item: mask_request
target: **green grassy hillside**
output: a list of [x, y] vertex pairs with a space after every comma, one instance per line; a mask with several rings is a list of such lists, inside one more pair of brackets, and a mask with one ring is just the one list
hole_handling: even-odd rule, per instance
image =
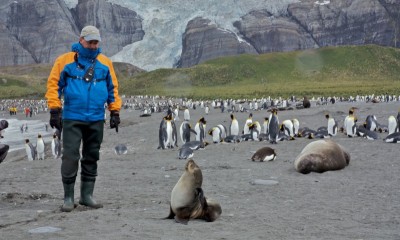
[[[376, 46], [348, 46], [344, 47], [331, 47], [312, 50], [281, 53], [272, 53], [260, 55], [244, 55], [215, 59], [190, 68], [180, 69], [159, 69], [154, 71], [132, 74], [128, 74], [121, 67], [117, 67], [117, 75], [121, 85], [120, 90], [121, 94], [134, 95], [159, 95], [181, 97], [188, 97], [197, 99], [226, 98], [248, 98], [268, 96], [281, 96], [286, 97], [291, 95], [302, 96], [344, 96], [360, 94], [383, 93], [400, 94], [400, 49]], [[0, 69], [0, 79], [7, 79], [6, 83], [0, 82], [0, 94], [1, 98], [10, 97], [17, 97], [34, 94], [39, 96], [44, 94], [44, 86], [50, 67], [31, 66], [33, 72], [24, 74], [15, 74], [22, 71], [4, 71], [5, 67]]]

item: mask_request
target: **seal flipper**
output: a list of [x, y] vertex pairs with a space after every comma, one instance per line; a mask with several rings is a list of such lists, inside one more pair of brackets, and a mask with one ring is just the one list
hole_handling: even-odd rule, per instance
[[175, 213], [173, 211], [171, 205], [170, 207], [170, 211], [169, 215], [165, 218], [162, 219], [174, 219], [175, 215]]
[[204, 210], [206, 210], [208, 206], [206, 199], [204, 195], [204, 193], [202, 189], [203, 188], [196, 188], [196, 194], [199, 201], [201, 205], [201, 208]]
[[190, 218], [192, 212], [192, 208], [188, 207], [181, 207], [183, 208], [179, 208], [177, 212], [180, 214], [175, 216], [174, 218], [177, 223], [181, 223], [182, 224], [187, 225]]
[[177, 216], [175, 216], [175, 222], [180, 223], [186, 225], [188, 224], [188, 219], [184, 219], [180, 218]]
[[174, 219], [175, 221], [175, 222], [184, 224], [185, 225], [189, 224], [188, 223], [188, 220], [190, 219], [185, 219], [180, 217], [176, 215], [175, 214], [173, 211], [171, 205], [170, 207], [170, 211], [169, 215], [165, 218], [162, 219]]

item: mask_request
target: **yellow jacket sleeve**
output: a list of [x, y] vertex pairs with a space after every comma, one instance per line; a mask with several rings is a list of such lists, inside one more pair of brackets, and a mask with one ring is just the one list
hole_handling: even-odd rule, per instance
[[104, 64], [109, 67], [110, 74], [112, 79], [113, 87], [114, 85], [114, 91], [113, 89], [115, 101], [110, 103], [108, 106], [108, 110], [111, 111], [120, 111], [122, 103], [121, 99], [119, 95], [119, 90], [118, 92], [119, 85], [113, 66], [112, 61], [104, 55], [102, 54], [98, 56], [98, 60], [100, 61]]
[[49, 109], [61, 108], [62, 106], [60, 97], [59, 92], [59, 88], [58, 84], [60, 79], [60, 75], [63, 70], [65, 65], [73, 61], [74, 61], [74, 57], [75, 53], [71, 52], [59, 56], [58, 58], [57, 58], [49, 75], [47, 82], [47, 91], [45, 96], [48, 102], [48, 105]]

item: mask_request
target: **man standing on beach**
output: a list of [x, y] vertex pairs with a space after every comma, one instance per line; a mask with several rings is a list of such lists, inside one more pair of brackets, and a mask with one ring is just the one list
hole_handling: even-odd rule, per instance
[[[101, 39], [99, 30], [93, 26], [87, 26], [82, 29], [78, 42], [72, 45], [72, 51], [59, 56], [54, 64], [48, 79], [46, 96], [50, 113], [50, 127], [62, 130], [63, 150], [61, 169], [61, 173], [64, 191], [64, 203], [61, 210], [69, 213], [75, 208], [74, 199], [74, 188], [80, 161], [81, 167], [81, 193], [79, 204], [94, 208], [102, 208], [93, 198], [93, 193], [97, 172], [97, 162], [99, 158], [99, 151], [103, 139], [104, 117], [105, 112], [104, 103], [110, 112], [110, 127], [117, 129], [120, 122], [119, 113], [121, 106], [121, 100], [118, 93], [118, 83], [111, 60], [101, 53], [99, 46]], [[64, 106], [61, 102], [61, 96], [64, 96]], [[80, 154], [80, 147], [82, 141], [82, 158]]]

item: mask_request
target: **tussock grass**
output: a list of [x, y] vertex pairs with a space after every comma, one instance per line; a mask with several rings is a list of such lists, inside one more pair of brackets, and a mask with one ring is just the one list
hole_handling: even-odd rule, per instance
[[139, 94], [160, 95], [199, 98], [248, 98], [268, 96], [274, 97], [278, 96], [287, 97], [293, 95], [300, 96], [304, 95], [311, 96], [345, 96], [361, 94], [400, 94], [400, 49], [370, 45], [362, 46], [328, 47], [319, 49], [281, 53], [272, 53], [260, 55], [244, 55], [215, 59], [187, 69], [161, 69], [141, 74], [121, 84], [125, 93], [134, 95]]
[[[232, 98], [277, 97], [277, 96], [288, 97], [292, 95], [299, 96], [345, 96], [361, 94], [400, 94], [400, 49], [370, 45], [364, 46], [353, 46], [331, 47], [302, 51], [297, 51], [282, 53], [273, 53], [258, 55], [243, 55], [214, 59], [190, 68], [178, 69], [160, 69], [149, 72], [138, 71], [126, 68], [119, 63], [116, 69], [120, 84], [120, 93], [128, 95], [158, 95], [176, 97], [185, 97], [197, 99]], [[37, 66], [0, 67], [0, 98], [8, 98], [30, 96], [44, 97], [46, 80], [51, 68], [49, 65], [35, 65]], [[1, 79], [6, 79], [7, 83], [3, 83]]]

